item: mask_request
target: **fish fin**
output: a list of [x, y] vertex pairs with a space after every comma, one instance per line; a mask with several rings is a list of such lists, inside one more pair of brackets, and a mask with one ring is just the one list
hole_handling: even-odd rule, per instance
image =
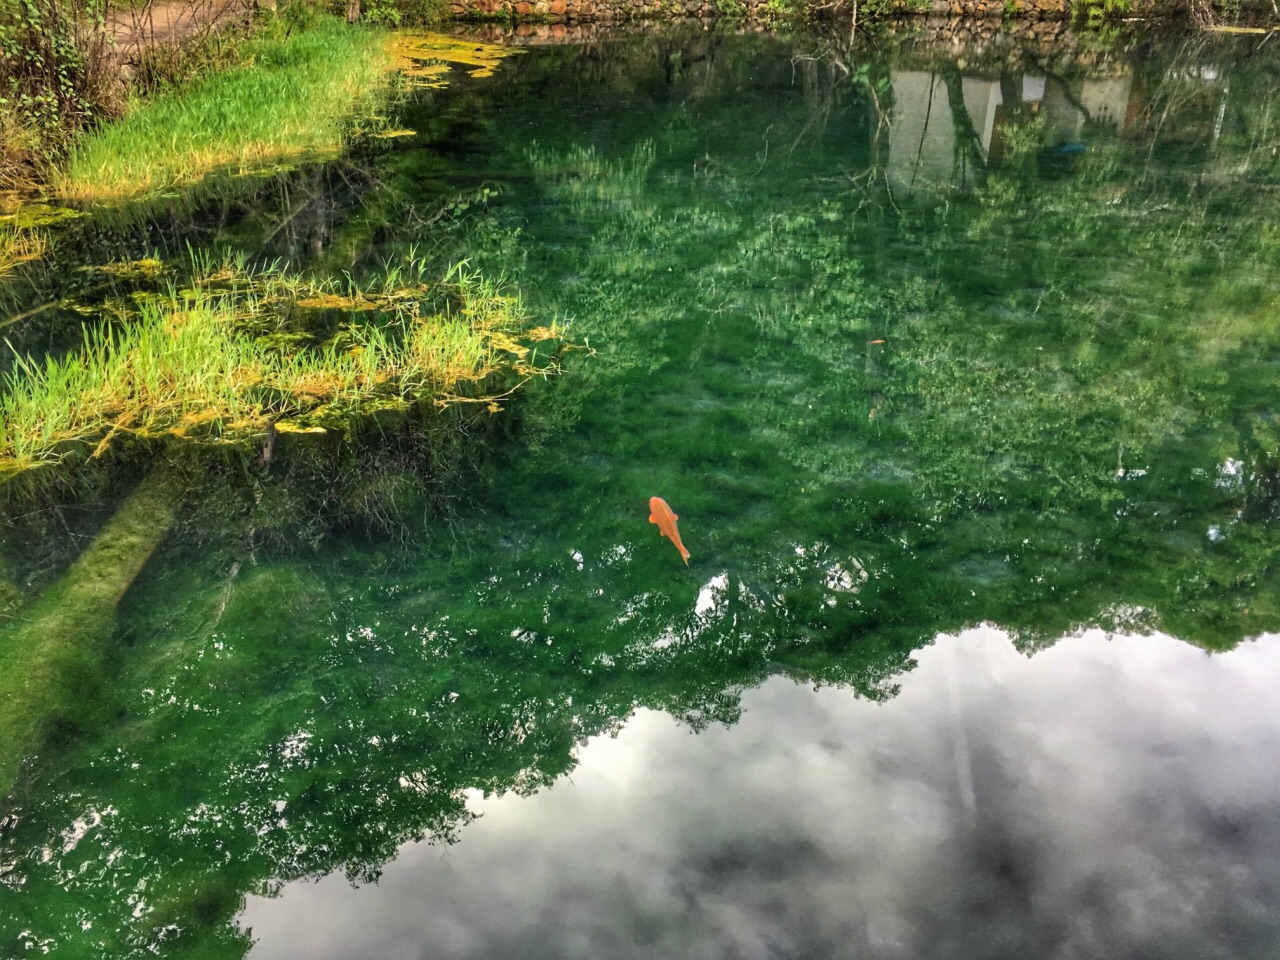
[[679, 515], [672, 513], [672, 517], [674, 521], [679, 519]]
[[659, 524], [659, 520], [655, 514], [651, 513], [649, 517], [649, 523]]

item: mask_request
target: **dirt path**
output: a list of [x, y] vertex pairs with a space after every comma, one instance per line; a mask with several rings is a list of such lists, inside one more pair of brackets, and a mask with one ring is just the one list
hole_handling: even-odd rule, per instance
[[221, 24], [235, 17], [247, 14], [250, 0], [165, 0], [165, 2], [150, 3], [131, 9], [117, 9], [107, 19], [106, 28], [108, 35], [114, 38], [118, 55], [125, 61], [140, 47], [164, 44], [175, 44], [188, 37]]

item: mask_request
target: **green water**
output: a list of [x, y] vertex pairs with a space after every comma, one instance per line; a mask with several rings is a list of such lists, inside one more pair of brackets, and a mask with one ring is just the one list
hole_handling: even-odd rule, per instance
[[[695, 732], [739, 723], [744, 694], [789, 680], [866, 701], [894, 701], [923, 647], [983, 623], [1029, 654], [1090, 628], [1222, 651], [1279, 628], [1276, 521], [1280, 513], [1280, 53], [1254, 39], [1067, 35], [1058, 46], [959, 48], [897, 33], [850, 51], [839, 39], [691, 31], [533, 48], [483, 80], [415, 94], [395, 109], [416, 137], [356, 144], [343, 163], [287, 175], [228, 199], [70, 222], [49, 269], [17, 298], [67, 297], [88, 284], [75, 265], [230, 246], [323, 272], [366, 273], [412, 246], [506, 279], [537, 322], [566, 321], [575, 344], [560, 378], [523, 387], [500, 414], [482, 419], [443, 468], [388, 426], [383, 449], [366, 437], [363, 482], [336, 481], [295, 446], [267, 471], [221, 465], [191, 487], [181, 520], [122, 601], [88, 720], [59, 730], [27, 767], [0, 829], [0, 954], [242, 956], [252, 939], [235, 921], [248, 894], [272, 895], [297, 878], [376, 879], [403, 844], [425, 837], [466, 848], [479, 794], [520, 798], [565, 784], [587, 740], [663, 714]], [[59, 351], [74, 341], [78, 314], [59, 306], [7, 331], [22, 350]], [[37, 582], [57, 566], [54, 542], [12, 534], [5, 559], [14, 580]], [[1261, 707], [1212, 741], [1259, 763], [1277, 731]], [[1278, 920], [1260, 907], [1222, 956], [1261, 956]], [[653, 495], [677, 512], [689, 566], [647, 520]], [[751, 740], [743, 760], [791, 749], [787, 719], [806, 707], [778, 708], [778, 735]], [[1277, 794], [1263, 789], [1246, 809], [1272, 844]], [[516, 934], [497, 955], [570, 955]], [[467, 955], [424, 930], [410, 956]], [[1197, 733], [1160, 719], [1151, 729], [1176, 745]], [[1239, 866], [1268, 890], [1275, 872], [1247, 857]], [[1051, 727], [1063, 717], [1026, 711], [1009, 722]], [[965, 920], [965, 943], [984, 943], [982, 913]], [[127, 473], [85, 510], [106, 512]], [[1080, 696], [1124, 697], [1095, 677]], [[1118, 762], [1146, 763], [1142, 743]], [[806, 910], [802, 892], [777, 909]]]

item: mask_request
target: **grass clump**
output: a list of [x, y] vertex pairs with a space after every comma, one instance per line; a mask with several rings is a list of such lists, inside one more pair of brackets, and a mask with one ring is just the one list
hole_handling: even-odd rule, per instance
[[329, 18], [287, 35], [249, 41], [243, 64], [178, 89], [167, 91], [85, 138], [74, 148], [54, 187], [64, 198], [82, 201], [111, 201], [142, 197], [199, 181], [215, 171], [233, 174], [260, 171], [303, 157], [334, 152], [341, 146], [343, 123], [357, 105], [385, 87], [392, 61], [378, 32], [348, 26]]
[[119, 101], [120, 86], [109, 32], [100, 28], [108, 12], [107, 0], [0, 0], [0, 187], [29, 187], [60, 155], [75, 134], [103, 118], [114, 114]]
[[[529, 329], [519, 299], [503, 293], [496, 284], [456, 268], [438, 284], [422, 281], [423, 263], [410, 257], [406, 269], [392, 269], [375, 285], [342, 289], [334, 282], [309, 282], [271, 270], [250, 275], [231, 267], [209, 272], [191, 287], [143, 298], [136, 317], [86, 328], [82, 350], [38, 364], [19, 356], [0, 400], [0, 481], [56, 464], [71, 453], [101, 455], [117, 436], [132, 436], [226, 443], [260, 437], [268, 432], [345, 430], [356, 417], [421, 403], [482, 403], [493, 409], [525, 379], [554, 372], [554, 363], [535, 362], [530, 344], [560, 338], [557, 327]], [[321, 337], [312, 330], [322, 317], [344, 316], [334, 335]]]
[[42, 234], [15, 229], [0, 223], [0, 280], [15, 268], [18, 264], [40, 258], [45, 251], [45, 240]]

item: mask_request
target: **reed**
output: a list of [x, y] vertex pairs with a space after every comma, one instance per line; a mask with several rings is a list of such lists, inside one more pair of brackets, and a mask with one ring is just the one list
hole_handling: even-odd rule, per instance
[[[0, 481], [54, 465], [71, 453], [101, 455], [118, 437], [131, 436], [226, 443], [262, 436], [269, 425], [280, 431], [345, 430], [354, 418], [384, 409], [422, 403], [498, 403], [524, 379], [554, 373], [554, 367], [526, 364], [530, 342], [560, 338], [556, 326], [528, 330], [520, 299], [504, 294], [497, 284], [455, 267], [442, 282], [423, 283], [423, 264], [411, 256], [404, 270], [394, 270], [367, 287], [307, 281], [274, 268], [249, 274], [236, 264], [207, 268], [190, 288], [169, 290], [145, 300], [128, 323], [89, 326], [80, 351], [39, 363], [18, 356], [0, 398]], [[337, 334], [319, 342], [306, 332], [306, 315], [334, 309], [347, 315]]]
[[139, 198], [200, 181], [215, 171], [230, 175], [261, 172], [302, 158], [333, 153], [341, 147], [344, 123], [355, 107], [385, 88], [393, 61], [380, 34], [327, 19], [285, 37], [251, 40], [243, 65], [210, 76], [181, 89], [165, 92], [83, 139], [73, 150], [63, 171], [55, 176], [54, 188], [63, 198], [80, 201], [115, 201]]

